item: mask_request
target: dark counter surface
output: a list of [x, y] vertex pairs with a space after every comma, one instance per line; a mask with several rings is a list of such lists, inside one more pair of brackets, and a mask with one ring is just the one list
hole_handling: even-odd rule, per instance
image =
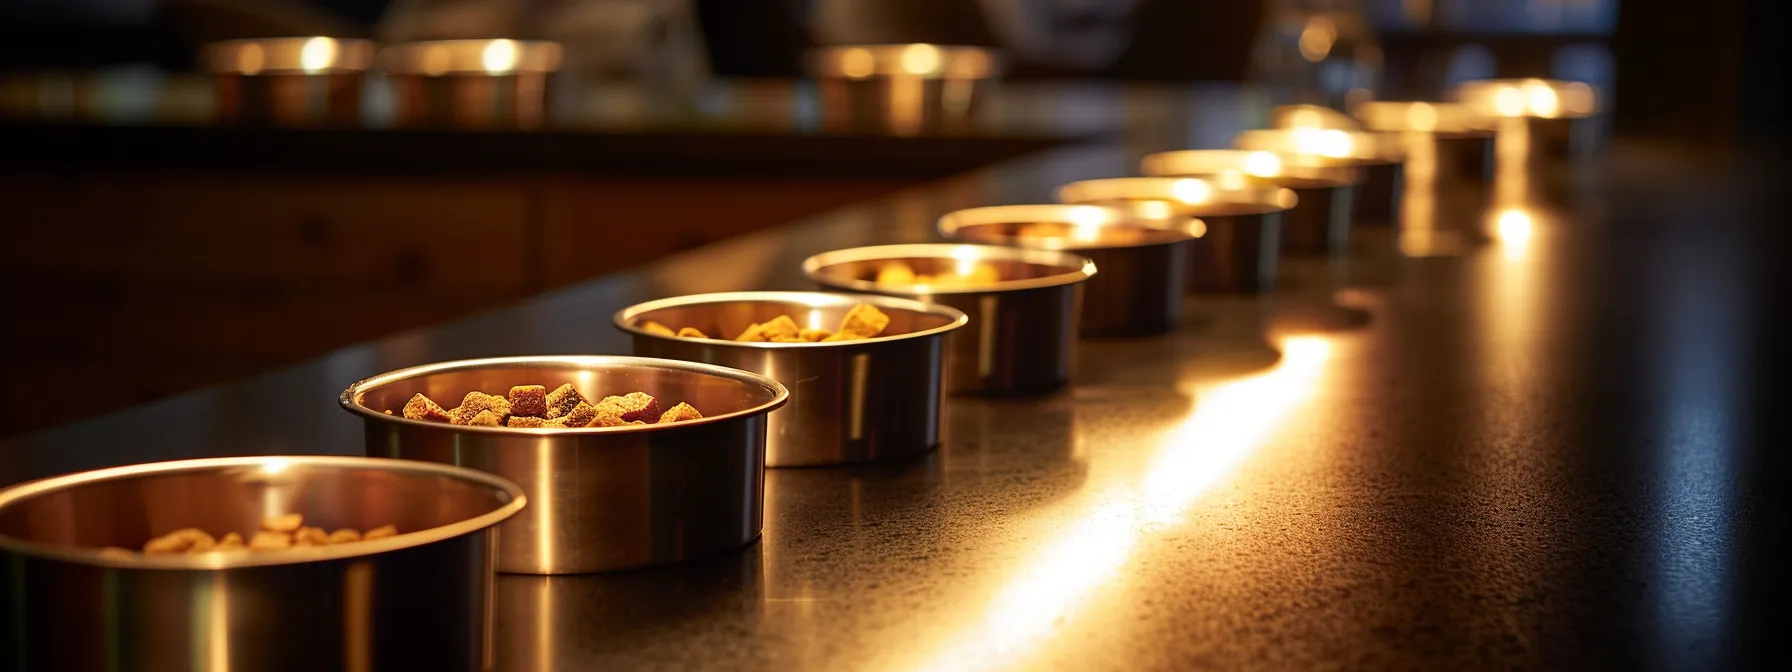
[[[1192, 299], [1186, 325], [1166, 338], [1083, 342], [1075, 388], [1037, 400], [953, 399], [946, 446], [918, 460], [845, 468], [769, 472], [764, 539], [741, 552], [669, 568], [588, 577], [502, 577], [498, 585], [499, 669], [1103, 669], [1718, 668], [1765, 664], [1781, 647], [1786, 462], [1768, 433], [1766, 312], [1763, 193], [1725, 162], [1617, 143], [1559, 204], [1512, 208], [1481, 245], [1464, 233], [1479, 216], [1447, 207], [1400, 238], [1360, 228], [1349, 260], [1290, 262], [1272, 296]], [[628, 343], [608, 322], [618, 307], [667, 295], [755, 288], [805, 288], [796, 266], [809, 253], [862, 244], [930, 240], [935, 217], [956, 207], [1040, 201], [1065, 180], [1129, 174], [1144, 151], [1223, 144], [1248, 106], [1234, 91], [1106, 91], [1130, 130], [1123, 143], [1056, 149], [867, 204], [717, 244], [486, 314], [349, 348], [275, 373], [0, 444], [0, 484], [113, 464], [228, 454], [361, 452], [360, 425], [334, 402], [346, 384], [374, 373], [435, 360], [508, 354], [625, 352]]]

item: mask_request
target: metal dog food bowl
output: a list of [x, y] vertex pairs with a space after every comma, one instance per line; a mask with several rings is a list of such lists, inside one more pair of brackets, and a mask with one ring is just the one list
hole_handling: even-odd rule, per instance
[[[969, 327], [953, 336], [949, 361], [948, 390], [955, 393], [1019, 395], [1046, 393], [1058, 389], [1070, 380], [1084, 282], [1096, 274], [1096, 264], [1083, 257], [1065, 252], [979, 245], [912, 244], [851, 248], [818, 254], [803, 261], [804, 275], [823, 287], [853, 292], [906, 296], [959, 309], [969, 317]], [[969, 277], [980, 268], [992, 269], [996, 280], [970, 285], [883, 284], [875, 280], [880, 271], [892, 263], [904, 264], [920, 275]]]
[[1180, 321], [1183, 290], [1187, 280], [1191, 241], [1203, 231], [1203, 222], [1182, 218], [1159, 220], [1140, 218], [1122, 210], [1089, 205], [1012, 205], [967, 209], [949, 213], [937, 222], [941, 235], [966, 242], [1074, 252], [1093, 261], [1102, 272], [1088, 280], [1081, 320], [1081, 333], [1090, 336], [1134, 336], [1159, 334], [1173, 330]]
[[214, 76], [217, 89], [219, 120], [231, 123], [294, 125], [355, 125], [360, 123], [365, 72], [373, 64], [373, 44], [366, 40], [323, 37], [291, 37], [224, 41], [200, 46], [200, 64]]
[[922, 44], [897, 44], [893, 45], [847, 45], [817, 49], [809, 55], [809, 71], [816, 77], [821, 97], [824, 127], [839, 131], [892, 132], [903, 135], [957, 131], [969, 127], [981, 99], [988, 95], [985, 90], [1001, 70], [1001, 61], [993, 51], [977, 47]]
[[[284, 670], [357, 669], [483, 670], [492, 666], [492, 593], [500, 523], [524, 509], [526, 500], [520, 487], [496, 476], [446, 465], [352, 457], [278, 456], [189, 460], [111, 468], [45, 479], [0, 490], [0, 636], [6, 637], [5, 662], [22, 670], [214, 669]], [[342, 545], [195, 554], [110, 554], [104, 547], [140, 548], [149, 539], [185, 528], [250, 535], [266, 517], [300, 512], [309, 526], [363, 530], [395, 524], [399, 535]]]
[[[755, 540], [761, 532], [767, 414], [785, 404], [789, 392], [774, 380], [742, 371], [698, 363], [620, 356], [533, 356], [449, 361], [395, 371], [354, 383], [338, 399], [344, 409], [364, 419], [367, 454], [471, 467], [515, 481], [531, 499], [530, 512], [503, 524], [498, 557], [498, 571], [537, 574], [585, 573], [665, 564], [737, 548]], [[696, 407], [705, 418], [668, 424], [574, 429], [535, 429], [465, 426], [406, 419], [397, 413], [415, 393], [452, 405], [470, 391], [503, 394], [516, 385], [543, 385], [552, 389], [570, 382], [589, 400], [639, 391], [655, 396], [667, 407], [681, 401]]]
[[379, 65], [391, 82], [395, 99], [395, 124], [401, 127], [536, 128], [544, 124], [548, 76], [559, 68], [562, 58], [561, 45], [552, 42], [497, 39], [493, 40], [447, 40], [404, 43], [385, 48], [379, 55]]
[[[676, 297], [634, 305], [615, 314], [614, 325], [631, 335], [637, 355], [719, 364], [776, 378], [792, 392], [789, 404], [769, 415], [766, 464], [773, 467], [812, 466], [858, 462], [926, 451], [941, 443], [948, 336], [969, 321], [959, 309], [888, 296], [831, 294], [811, 292], [733, 292]], [[882, 337], [836, 342], [736, 342], [731, 339], [751, 325], [788, 315], [804, 328], [835, 330], [854, 304], [870, 304], [891, 318]], [[693, 327], [714, 338], [699, 339], [657, 335], [639, 327], [648, 320], [675, 329]]]
[[1189, 244], [1188, 291], [1200, 293], [1256, 292], [1271, 288], [1275, 282], [1282, 216], [1299, 202], [1292, 190], [1263, 185], [1235, 176], [1229, 179], [1167, 178], [1114, 178], [1074, 182], [1058, 188], [1057, 199], [1066, 203], [1095, 204], [1122, 208], [1138, 217], [1162, 220], [1196, 216], [1204, 225], [1202, 234]]

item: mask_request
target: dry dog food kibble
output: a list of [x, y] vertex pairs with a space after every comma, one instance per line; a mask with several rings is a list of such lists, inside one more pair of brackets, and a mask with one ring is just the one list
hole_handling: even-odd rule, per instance
[[991, 265], [981, 262], [972, 262], [968, 268], [958, 269], [954, 272], [929, 275], [916, 273], [908, 264], [895, 260], [880, 267], [874, 279], [877, 284], [904, 285], [923, 285], [942, 288], [955, 288], [998, 283], [1002, 280], [999, 272]]
[[[523, 428], [576, 428], [639, 425], [700, 419], [702, 415], [688, 404], [680, 403], [681, 411], [675, 415], [663, 413], [656, 397], [640, 392], [606, 397], [595, 402], [587, 401], [570, 382], [550, 391], [543, 385], [512, 386], [507, 397], [473, 391], [466, 394], [460, 406], [445, 410], [421, 393], [414, 395], [403, 407], [403, 416], [408, 419], [471, 426]], [[870, 327], [860, 324], [860, 331]]]
[[[876, 338], [889, 326], [890, 318], [870, 304], [857, 304], [845, 315], [838, 331], [832, 332], [822, 329], [803, 328], [788, 315], [780, 315], [765, 322], [752, 324], [731, 340], [738, 342], [832, 342]], [[703, 339], [712, 338], [696, 328], [686, 326], [675, 332], [668, 327], [652, 321], [643, 321], [638, 325], [642, 330], [656, 335]], [[645, 419], [651, 423], [651, 417], [645, 416], [633, 420]]]
[[[363, 532], [347, 528], [331, 532], [319, 527], [305, 526], [303, 516], [297, 512], [264, 518], [259, 530], [253, 532], [247, 540], [238, 532], [230, 532], [216, 538], [206, 531], [196, 528], [183, 528], [150, 540], [143, 545], [141, 553], [150, 555], [187, 554], [234, 551], [272, 551], [298, 547], [331, 546], [397, 535], [396, 526], [386, 525]], [[136, 557], [138, 553], [118, 547], [109, 547], [101, 550], [101, 556], [119, 558]]]

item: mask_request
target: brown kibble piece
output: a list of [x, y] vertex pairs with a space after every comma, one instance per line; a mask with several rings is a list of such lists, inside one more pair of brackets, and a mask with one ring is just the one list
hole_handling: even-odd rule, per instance
[[275, 550], [289, 548], [292, 544], [292, 539], [287, 533], [263, 530], [255, 533], [248, 542], [248, 548], [252, 550]]
[[666, 423], [699, 419], [703, 417], [695, 408], [686, 403], [681, 402], [665, 412], [659, 419], [659, 423]]
[[760, 325], [761, 331], [767, 340], [776, 340], [780, 337], [797, 338], [801, 330], [799, 326], [787, 315], [780, 315]]
[[117, 547], [104, 547], [99, 552], [99, 556], [103, 558], [114, 559], [128, 559], [137, 557], [137, 553], [128, 549]]
[[241, 534], [234, 532], [229, 532], [222, 536], [213, 548], [212, 551], [221, 551], [242, 550], [245, 546], [245, 541]]
[[823, 339], [822, 342], [834, 342], [845, 341], [866, 340], [866, 337], [842, 331], [833, 334]]
[[764, 332], [763, 326], [759, 324], [753, 324], [734, 339], [737, 342], [765, 342], [767, 339]]
[[620, 426], [628, 423], [622, 418], [628, 411], [620, 402], [621, 397], [610, 397], [603, 400], [593, 408], [593, 418], [583, 426], [588, 427], [603, 427]]
[[150, 554], [183, 553], [195, 548], [210, 549], [215, 542], [210, 534], [196, 528], [183, 528], [150, 540], [144, 545], [143, 552]]
[[677, 332], [676, 336], [684, 338], [691, 338], [708, 339], [709, 337], [703, 332], [697, 329], [690, 327], [683, 327]]
[[651, 334], [665, 336], [678, 336], [679, 334], [673, 330], [659, 323], [650, 320], [640, 323], [639, 328]]
[[823, 340], [832, 335], [830, 331], [819, 329], [804, 329], [799, 332], [799, 336], [802, 340], [812, 342], [818, 342]]
[[580, 404], [585, 402], [584, 398], [572, 384], [568, 383], [560, 386], [546, 396], [546, 417], [550, 419], [564, 417]]
[[465, 396], [461, 405], [457, 410], [455, 417], [459, 420], [459, 424], [471, 424], [472, 420], [483, 412], [490, 411], [494, 413], [498, 420], [498, 424], [502, 424], [502, 418], [510, 414], [512, 407], [506, 398], [496, 395], [485, 394], [477, 391], [471, 391]]
[[447, 411], [423, 394], [417, 393], [407, 402], [403, 409], [403, 415], [406, 419], [436, 422], [450, 422], [450, 416]]
[[469, 426], [480, 426], [495, 427], [504, 425], [504, 416], [500, 415], [493, 410], [483, 410], [466, 423]]
[[891, 262], [881, 267], [875, 279], [876, 284], [898, 284], [907, 285], [916, 283], [916, 275], [911, 267], [901, 262]]
[[462, 424], [460, 413], [461, 409], [459, 406], [446, 411], [449, 417], [449, 424], [459, 425]]
[[303, 523], [303, 515], [298, 513], [291, 513], [264, 518], [261, 528], [266, 531], [285, 533], [290, 533], [299, 529]]
[[588, 426], [597, 414], [597, 408], [581, 400], [573, 409], [562, 418], [562, 426], [575, 428]]
[[394, 536], [398, 534], [397, 529], [395, 525], [386, 525], [366, 531], [360, 538], [364, 541]]
[[622, 409], [620, 417], [624, 422], [643, 421], [651, 421], [657, 419], [661, 413], [656, 398], [641, 392], [634, 392], [626, 395], [606, 397], [602, 402], [607, 403], [613, 402]]
[[810, 342], [805, 339], [798, 336], [778, 336], [770, 339], [770, 342], [787, 343], [801, 343]]
[[297, 546], [320, 546], [329, 544], [329, 533], [321, 528], [313, 527], [302, 527], [293, 535], [293, 543]]
[[509, 390], [508, 399], [510, 406], [509, 414], [516, 416], [524, 416], [545, 417], [547, 406], [546, 399], [547, 391], [544, 385], [523, 385], [513, 387]]
[[889, 324], [890, 318], [875, 307], [868, 304], [857, 304], [843, 317], [839, 333], [848, 333], [861, 338], [870, 338], [878, 336]]
[[540, 428], [546, 426], [553, 421], [535, 417], [517, 415], [513, 415], [506, 420], [506, 426], [513, 428]]
[[343, 528], [330, 533], [327, 538], [327, 543], [332, 544], [339, 544], [360, 541], [362, 537], [361, 533], [355, 529]]

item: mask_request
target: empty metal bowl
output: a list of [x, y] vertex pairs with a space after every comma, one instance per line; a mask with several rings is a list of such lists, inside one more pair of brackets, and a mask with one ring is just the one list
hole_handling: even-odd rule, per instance
[[[773, 467], [816, 466], [865, 461], [931, 450], [941, 442], [948, 335], [968, 322], [967, 316], [954, 308], [887, 296], [833, 294], [810, 292], [733, 292], [676, 297], [630, 306], [614, 315], [614, 325], [631, 335], [637, 355], [706, 362], [762, 374], [782, 381], [791, 391], [791, 403], [770, 414], [766, 464]], [[891, 318], [882, 337], [834, 342], [737, 342], [730, 340], [752, 325], [788, 315], [803, 328], [835, 330], [853, 305], [870, 304]], [[640, 328], [648, 320], [675, 329], [694, 327], [713, 338], [703, 339], [662, 336]]]
[[1494, 131], [1494, 120], [1460, 103], [1421, 101], [1372, 101], [1359, 106], [1352, 112], [1368, 130], [1399, 134], [1410, 153], [1418, 151], [1413, 145], [1430, 145], [1436, 177], [1473, 184], [1483, 184], [1491, 180]]
[[[516, 482], [531, 499], [530, 513], [503, 524], [497, 567], [502, 572], [540, 574], [584, 573], [665, 564], [737, 548], [755, 540], [761, 532], [767, 414], [783, 405], [789, 394], [778, 382], [752, 373], [699, 363], [621, 356], [532, 356], [451, 361], [399, 370], [354, 383], [339, 396], [341, 406], [364, 419], [367, 454], [458, 465], [493, 473]], [[532, 429], [451, 425], [403, 418], [399, 411], [415, 393], [454, 405], [470, 390], [502, 395], [516, 385], [543, 385], [551, 389], [571, 382], [587, 400], [642, 391], [659, 399], [665, 408], [682, 401], [696, 407], [705, 418], [668, 424], [576, 429]]]
[[1389, 133], [1310, 128], [1249, 129], [1234, 137], [1234, 147], [1246, 150], [1276, 152], [1287, 163], [1321, 168], [1338, 167], [1353, 169], [1357, 178], [1345, 216], [1341, 235], [1322, 249], [1310, 249], [1302, 244], [1298, 251], [1321, 251], [1342, 250], [1348, 239], [1349, 226], [1353, 223], [1394, 223], [1398, 221], [1398, 208], [1403, 192], [1405, 154], [1398, 135]]
[[1087, 282], [1080, 326], [1082, 334], [1090, 336], [1133, 336], [1158, 334], [1173, 330], [1180, 321], [1183, 290], [1186, 285], [1190, 243], [1204, 226], [1200, 221], [1181, 217], [1148, 220], [1122, 210], [1089, 205], [1007, 205], [960, 210], [944, 215], [937, 224], [942, 235], [966, 242], [1074, 252], [1092, 261], [1102, 272]]
[[[18, 485], [0, 492], [0, 636], [6, 637], [6, 664], [21, 670], [209, 669], [291, 670], [366, 669], [482, 670], [491, 666], [493, 576], [499, 523], [522, 510], [526, 501], [519, 486], [492, 475], [444, 465], [351, 457], [281, 456], [176, 461], [90, 471]], [[300, 512], [309, 526], [363, 530], [395, 524], [400, 535], [350, 544], [186, 555], [110, 554], [104, 547], [140, 548], [151, 539], [191, 526], [215, 534], [252, 534], [266, 517]]]
[[[803, 261], [804, 275], [823, 287], [847, 291], [905, 296], [958, 309], [969, 317], [969, 328], [953, 335], [949, 362], [948, 390], [954, 393], [1023, 395], [1044, 393], [1060, 388], [1070, 380], [1085, 281], [1096, 274], [1096, 264], [1083, 257], [1065, 252], [979, 245], [911, 244], [851, 248], [818, 254]], [[878, 282], [878, 276], [900, 266], [916, 275], [940, 278], [940, 282]]]
[[200, 46], [200, 63], [213, 74], [217, 88], [219, 118], [225, 122], [245, 123], [354, 125], [360, 123], [365, 72], [371, 66], [374, 52], [371, 41], [322, 37], [291, 37], [224, 41]]
[[1265, 186], [1241, 179], [1153, 178], [1114, 178], [1074, 182], [1059, 187], [1056, 198], [1065, 203], [1105, 205], [1124, 209], [1136, 217], [1161, 220], [1195, 217], [1204, 225], [1190, 231], [1201, 234], [1188, 245], [1188, 291], [1199, 293], [1258, 292], [1272, 287], [1276, 276], [1282, 215], [1299, 201], [1290, 189]]
[[1601, 126], [1598, 122], [1599, 102], [1593, 88], [1584, 82], [1538, 79], [1490, 79], [1465, 82], [1454, 91], [1454, 98], [1474, 112], [1496, 120], [1496, 127], [1501, 135], [1512, 135], [1524, 149], [1523, 154], [1527, 162], [1546, 165], [1560, 164], [1589, 155], [1601, 141]]
[[830, 129], [908, 134], [962, 130], [968, 128], [981, 98], [987, 97], [988, 83], [1001, 73], [1001, 61], [993, 51], [978, 47], [919, 44], [849, 45], [817, 49], [809, 55], [808, 71], [816, 77], [822, 102], [823, 124]]
[[560, 68], [563, 48], [555, 42], [470, 39], [404, 43], [384, 48], [379, 55], [379, 66], [391, 82], [395, 100], [395, 124], [401, 127], [535, 128], [544, 124], [548, 76]]

